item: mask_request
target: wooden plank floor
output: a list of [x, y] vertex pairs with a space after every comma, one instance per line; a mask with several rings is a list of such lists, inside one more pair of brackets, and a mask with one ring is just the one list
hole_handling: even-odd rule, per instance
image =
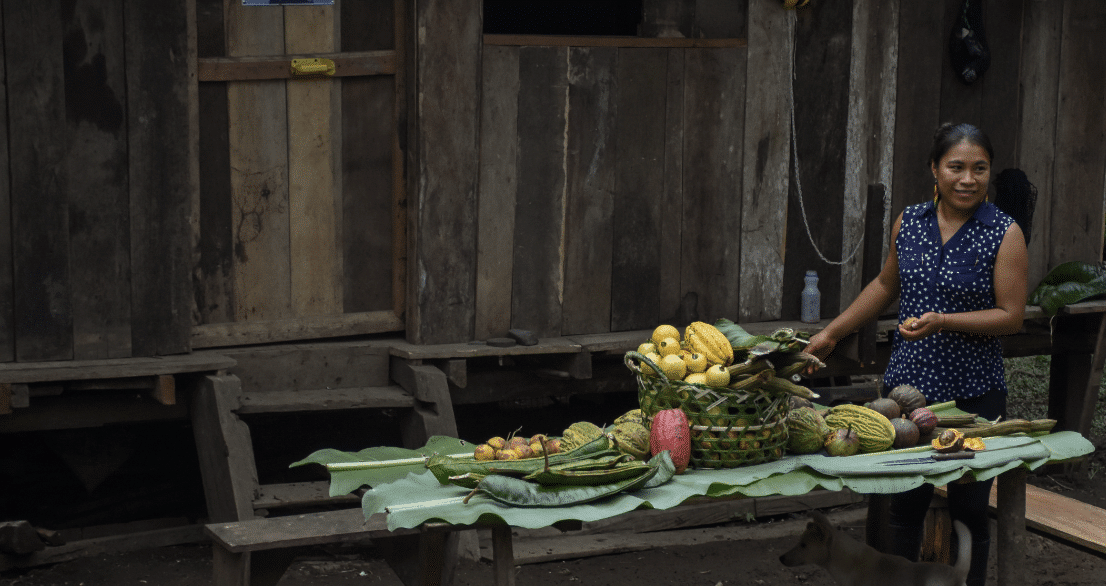
[[[1106, 510], [1032, 485], [1026, 485], [1026, 528], [1028, 528], [1106, 555]], [[993, 484], [988, 509], [994, 514], [997, 510], [997, 489]], [[947, 496], [943, 486], [936, 492], [941, 496]]]

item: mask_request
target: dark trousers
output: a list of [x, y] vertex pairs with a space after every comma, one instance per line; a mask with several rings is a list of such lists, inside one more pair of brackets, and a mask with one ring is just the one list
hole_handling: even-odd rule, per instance
[[[948, 500], [950, 517], [965, 524], [972, 534], [972, 562], [967, 582], [968, 586], [985, 586], [990, 546], [990, 521], [988, 511], [989, 496], [993, 479], [981, 482], [955, 483], [948, 484]], [[889, 522], [890, 526], [891, 552], [914, 561], [918, 559], [923, 532], [924, 522], [934, 491], [934, 485], [925, 484], [910, 491], [893, 495], [890, 500]], [[1006, 416], [1006, 396], [1004, 391], [994, 390], [980, 396], [956, 400], [957, 408], [991, 420]]]

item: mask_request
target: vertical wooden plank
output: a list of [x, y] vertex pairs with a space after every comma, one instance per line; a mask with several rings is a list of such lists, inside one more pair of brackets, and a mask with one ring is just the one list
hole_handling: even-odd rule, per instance
[[[289, 216], [287, 149], [287, 99], [284, 80], [268, 81], [228, 82], [227, 91], [232, 202], [233, 243], [235, 255], [234, 274], [234, 321], [281, 319], [290, 316]], [[284, 53], [284, 35], [283, 10], [275, 7], [248, 7], [235, 0], [225, 0], [224, 6], [228, 56], [280, 55]]]
[[561, 331], [563, 335], [609, 332], [611, 306], [612, 234], [614, 147], [615, 94], [615, 68], [617, 48], [568, 48], [568, 96], [565, 167], [566, 195], [564, 292]]
[[747, 32], [746, 19], [748, 15], [748, 0], [695, 0], [693, 38], [746, 38]]
[[565, 192], [567, 185], [565, 175], [566, 146], [565, 141], [568, 102], [567, 47], [524, 47], [519, 50], [518, 155], [518, 175], [520, 182], [517, 191], [513, 258], [511, 327], [531, 331], [540, 336], [559, 336], [562, 318], [561, 307], [564, 284]]
[[[409, 23], [412, 19], [408, 9], [413, 5], [406, 0], [393, 0], [394, 20], [393, 45], [396, 53], [397, 71], [394, 78], [394, 122], [395, 130], [392, 140], [392, 184], [393, 199], [392, 256], [393, 260], [392, 277], [393, 312], [400, 320], [406, 313], [410, 289], [408, 280], [409, 248], [408, 220], [411, 215], [408, 210], [409, 193], [407, 176], [408, 163], [417, 161], [417, 149], [408, 148], [408, 138], [413, 135], [414, 121], [413, 110], [414, 92], [409, 91], [411, 74], [414, 70], [414, 33]], [[412, 164], [409, 168], [419, 168]]]
[[[199, 125], [199, 193], [193, 204], [196, 220], [193, 225], [193, 284], [195, 312], [194, 325], [233, 322], [233, 242], [228, 131], [227, 83], [199, 83], [198, 91]], [[202, 57], [221, 57], [226, 55], [223, 0], [197, 0], [197, 56]]]
[[228, 522], [248, 519], [254, 516], [253, 503], [258, 487], [258, 479], [249, 427], [232, 411], [238, 407], [242, 384], [236, 376], [206, 376], [194, 382], [190, 412], [206, 501], [208, 517], [211, 522]]
[[612, 265], [611, 332], [655, 327], [660, 318], [659, 291], [661, 278], [676, 278], [662, 272], [660, 251], [661, 217], [661, 202], [664, 196], [664, 148], [667, 51], [662, 49], [619, 49], [617, 61], [617, 87], [615, 133], [617, 149], [616, 191], [614, 196]]
[[[344, 279], [342, 304], [345, 313], [392, 309], [394, 282], [390, 279], [380, 277], [393, 272], [393, 188], [393, 145], [397, 132], [395, 114], [395, 76], [372, 76], [368, 77], [346, 77], [341, 80], [341, 131], [342, 231]], [[393, 1], [377, 0], [370, 2], [341, 2], [341, 51], [385, 50], [393, 48], [394, 28]]]
[[933, 177], [928, 164], [930, 140], [939, 122], [940, 112], [939, 95], [933, 90], [940, 86], [942, 78], [942, 60], [946, 54], [948, 33], [943, 22], [944, 8], [939, 2], [900, 2], [899, 34], [896, 100], [894, 155], [894, 177], [892, 183], [892, 218], [896, 218], [906, 206], [932, 198]]
[[[941, 51], [930, 55], [931, 59], [939, 60], [941, 69], [940, 96], [940, 122], [965, 123], [981, 126], [983, 86], [991, 76], [991, 70], [986, 71], [981, 78], [970, 84], [965, 84], [954, 70], [950, 61], [949, 40], [952, 27], [963, 25], [963, 0], [948, 0], [933, 3], [943, 5], [942, 24], [940, 28]], [[995, 58], [994, 44], [992, 48], [992, 63]], [[985, 28], [985, 33], [991, 32]]]
[[[884, 259], [888, 251], [890, 211], [884, 204], [892, 183], [892, 172], [898, 51], [899, 4], [874, 0], [856, 0], [853, 9], [849, 118], [845, 164], [844, 222], [841, 248], [846, 255], [858, 246], [865, 252], [873, 242], [878, 242], [878, 252], [870, 253]], [[846, 308], [866, 284], [864, 262], [859, 253], [842, 267], [839, 303], [836, 307], [823, 303], [823, 314], [835, 315]], [[882, 222], [873, 225], [869, 219], [875, 211], [868, 208], [873, 200], [862, 198], [870, 186], [883, 185], [884, 199], [878, 202]]]
[[1035, 206], [1029, 250], [1028, 284], [1032, 291], [1051, 267], [1050, 262], [1051, 221], [1053, 204], [1064, 200], [1054, 197], [1053, 179], [1054, 151], [1041, 145], [1053, 145], [1056, 139], [1056, 123], [1058, 111], [1058, 84], [1063, 3], [1044, 0], [1029, 0], [1024, 3], [1023, 33], [1021, 47], [1020, 109], [1018, 138], [1016, 152], [1016, 165], [1038, 189], [1038, 198]]
[[[290, 81], [287, 85], [288, 126], [290, 294], [293, 314], [299, 316], [342, 314], [343, 276], [341, 238], [341, 206], [342, 184], [338, 157], [341, 152], [341, 79], [306, 79]], [[285, 6], [285, 50], [287, 54], [330, 53], [338, 49], [337, 10], [334, 5], [321, 6]]]
[[1020, 46], [1022, 36], [1023, 0], [1011, 0], [986, 5], [984, 11], [986, 38], [992, 54], [990, 67], [982, 80], [980, 126], [988, 135], [995, 150], [995, 156], [992, 162], [992, 178], [1002, 170], [1015, 166], [1018, 125], [1014, 121], [1018, 120], [1020, 113], [1020, 89], [1021, 51], [1004, 49]]
[[1019, 466], [1000, 474], [996, 479], [997, 499], [997, 550], [996, 575], [997, 583], [1006, 586], [1022, 586], [1027, 584], [1024, 563], [1026, 552], [1026, 531], [1025, 522], [1027, 469]]
[[7, 0], [3, 6], [5, 32], [9, 128], [9, 142], [20, 146], [10, 152], [12, 256], [14, 299], [14, 323], [16, 360], [23, 361], [71, 359], [73, 355], [72, 317], [70, 296], [66, 143], [66, 131], [63, 68], [63, 31], [59, 3], [48, 2], [30, 3]]
[[409, 227], [414, 244], [408, 270], [413, 291], [408, 297], [408, 340], [414, 343], [441, 343], [471, 340], [475, 313], [476, 225], [479, 144], [478, 135], [480, 68], [482, 43], [481, 6], [479, 0], [416, 0], [413, 27], [416, 41], [415, 78], [406, 83], [416, 95], [410, 116], [416, 116], [412, 173], [414, 202], [409, 203]]
[[131, 353], [131, 316], [128, 170], [123, 5], [121, 0], [80, 0], [65, 15], [65, 84], [69, 153], [67, 163], [70, 223], [70, 275], [72, 290], [74, 342], [74, 359], [127, 358]]
[[682, 279], [683, 250], [681, 244], [683, 238], [684, 162], [686, 123], [684, 105], [685, 87], [687, 82], [685, 61], [686, 49], [672, 49], [667, 51], [667, 64], [665, 109], [663, 193], [661, 201], [660, 266], [664, 267], [658, 291], [659, 322], [685, 325], [697, 320], [699, 291], [685, 295]]
[[745, 124], [743, 168], [739, 298], [737, 307], [723, 308], [728, 316], [737, 313], [741, 321], [763, 321], [781, 318], [783, 277], [790, 148], [789, 94], [791, 69], [790, 60], [792, 41], [787, 22], [795, 12], [782, 10], [776, 2], [752, 1], [749, 6], [748, 62], [756, 65], [747, 68]]
[[790, 182], [786, 220], [787, 248], [783, 270], [781, 318], [799, 320], [805, 272], [817, 270], [823, 315], [830, 316], [830, 309], [839, 306], [841, 264], [827, 264], [822, 258], [838, 263], [857, 250], [855, 242], [844, 243], [843, 234], [847, 142], [853, 14], [851, 0], [826, 0], [796, 14], [795, 46], [802, 49], [795, 52], [794, 107], [794, 122], [796, 126], [796, 151], [792, 156], [798, 167], [798, 179]]
[[1063, 199], [1063, 211], [1052, 215], [1050, 266], [1073, 260], [1096, 262], [1102, 260], [1104, 211], [1103, 207], [1106, 153], [1106, 85], [1103, 81], [1103, 73], [1106, 67], [1106, 12], [1099, 3], [1092, 0], [1066, 0], [1064, 10], [1061, 40], [1055, 162], [1054, 197]]
[[[11, 197], [10, 165], [0, 165], [0, 362], [9, 362], [15, 360], [15, 335], [13, 275]], [[9, 137], [7, 85], [0, 86], [0, 161], [10, 161], [8, 143]], [[0, 79], [8, 79], [6, 60], [7, 54], [4, 44], [0, 42]], [[0, 31], [4, 30], [4, 11], [0, 8]]]
[[516, 195], [518, 184], [518, 135], [517, 130], [519, 82], [519, 49], [515, 47], [486, 47], [483, 54], [481, 116], [480, 186], [477, 217], [478, 229], [475, 322], [474, 338], [479, 339], [504, 336], [511, 327], [511, 307]]
[[136, 355], [156, 355], [189, 352], [190, 347], [192, 297], [191, 274], [191, 201], [199, 183], [195, 149], [198, 139], [195, 57], [195, 0], [166, 7], [153, 0], [125, 3], [126, 44], [131, 221], [132, 317], [132, 353]]
[[685, 86], [682, 105], [684, 130], [682, 181], [683, 185], [681, 255], [681, 284], [686, 300], [697, 300], [697, 318], [712, 323], [721, 317], [736, 320], [740, 278], [742, 198], [744, 143], [747, 53], [744, 48], [726, 49], [684, 49]]

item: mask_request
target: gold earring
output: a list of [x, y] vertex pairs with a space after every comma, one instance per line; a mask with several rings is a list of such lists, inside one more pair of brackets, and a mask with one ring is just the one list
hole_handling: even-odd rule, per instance
[[936, 182], [935, 180], [934, 187], [934, 193], [933, 202], [935, 206], [937, 205], [939, 197], [938, 187]]

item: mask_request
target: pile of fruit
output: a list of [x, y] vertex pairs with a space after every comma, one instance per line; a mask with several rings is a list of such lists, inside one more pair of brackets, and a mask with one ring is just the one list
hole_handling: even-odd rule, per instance
[[787, 451], [797, 454], [815, 453], [824, 448], [830, 456], [842, 456], [913, 447], [924, 443], [943, 453], [965, 450], [980, 451], [987, 448], [982, 438], [1009, 434], [1047, 432], [1056, 424], [1055, 420], [983, 422], [974, 414], [938, 416], [927, 404], [922, 393], [910, 385], [899, 385], [884, 397], [862, 405], [841, 405], [819, 411], [808, 405], [794, 409], [788, 415], [789, 438]]
[[817, 398], [810, 389], [798, 383], [800, 373], [808, 368], [823, 366], [817, 358], [802, 351], [809, 336], [784, 327], [768, 335], [752, 335], [733, 322], [723, 319], [712, 324], [694, 322], [686, 327], [682, 336], [676, 327], [665, 324], [654, 329], [650, 338], [627, 356], [627, 365], [639, 374], [639, 405], [648, 418], [666, 409], [682, 409], [689, 421], [692, 444], [691, 463], [698, 468], [734, 467], [782, 458], [787, 438], [786, 416], [791, 404], [789, 398]]

